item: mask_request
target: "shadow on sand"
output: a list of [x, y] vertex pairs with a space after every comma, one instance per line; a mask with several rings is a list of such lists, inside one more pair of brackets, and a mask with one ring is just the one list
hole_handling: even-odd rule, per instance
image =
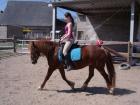
[[[87, 87], [87, 89], [85, 90], [80, 89], [82, 88], [75, 88], [75, 90], [57, 90], [57, 92], [73, 93], [77, 93], [84, 92], [89, 93], [85, 95], [89, 95], [102, 94], [109, 94], [108, 91], [108, 89], [103, 87]], [[114, 95], [120, 95], [121, 96], [130, 94], [135, 93], [137, 92], [132, 90], [120, 88], [115, 88]]]

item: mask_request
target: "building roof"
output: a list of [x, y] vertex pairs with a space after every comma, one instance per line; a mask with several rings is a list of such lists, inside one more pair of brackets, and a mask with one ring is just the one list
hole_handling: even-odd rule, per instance
[[15, 25], [26, 26], [52, 26], [52, 8], [47, 6], [49, 5], [45, 2], [41, 2], [25, 1], [9, 1], [6, 8], [4, 12], [0, 18], [1, 18], [0, 20], [0, 24], [7, 25], [13, 25], [17, 26]]
[[[121, 11], [128, 10], [129, 7], [130, 9], [131, 1], [132, 0], [74, 0], [72, 1], [67, 1], [55, 2], [51, 3], [55, 6], [63, 8], [68, 9], [79, 12], [86, 14], [90, 14], [100, 12], [105, 12], [105, 11], [109, 12], [113, 12], [117, 10], [123, 10]], [[135, 0], [139, 3], [140, 3], [140, 0]]]

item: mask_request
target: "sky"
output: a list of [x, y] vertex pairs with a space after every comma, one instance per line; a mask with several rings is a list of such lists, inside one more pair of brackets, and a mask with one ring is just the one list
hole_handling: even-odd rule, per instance
[[[4, 11], [4, 10], [6, 7], [8, 1], [16, 1], [14, 0], [0, 0], [0, 11]], [[58, 18], [59, 18], [63, 19], [64, 15], [64, 14], [67, 10], [59, 8], [58, 7], [57, 14]], [[32, 1], [38, 1], [49, 2], [51, 0], [29, 0]], [[73, 17], [76, 17], [77, 16], [75, 12], [73, 12], [69, 11], [72, 13]], [[16, 0], [19, 1], [30, 1], [28, 0]]]
[[0, 0], [0, 10], [4, 10], [6, 6], [7, 2], [7, 0]]

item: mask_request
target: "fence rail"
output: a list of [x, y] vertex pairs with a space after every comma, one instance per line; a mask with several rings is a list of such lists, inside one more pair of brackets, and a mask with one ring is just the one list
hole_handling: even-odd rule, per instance
[[5, 39], [0, 39], [0, 42], [13, 42], [14, 39], [12, 38], [9, 38]]
[[3, 43], [10, 42], [14, 44], [10, 45], [12, 44], [8, 45], [3, 45], [1, 46], [0, 44], [0, 50], [6, 50], [13, 49], [13, 52], [16, 52], [16, 40], [14, 36], [13, 38], [1, 39], [0, 38], [0, 43]]
[[[14, 49], [12, 50], [16, 53], [22, 53], [26, 54], [24, 53], [29, 53], [27, 46], [28, 46], [30, 41], [38, 41], [36, 40], [21, 40], [17, 39], [14, 37], [12, 38], [4, 39], [0, 39], [0, 43], [10, 42], [14, 43], [12, 45], [8, 46], [0, 46], [0, 50], [5, 50]], [[104, 46], [115, 45], [128, 45], [128, 49], [127, 56], [124, 56], [119, 53], [116, 51], [112, 49], [109, 49], [110, 52], [118, 56], [120, 56], [124, 58], [127, 58], [127, 61], [130, 62], [132, 58], [132, 57], [136, 57], [140, 58], [140, 54], [138, 53], [132, 53], [132, 47], [135, 45], [140, 46], [140, 42], [134, 42], [133, 44], [129, 42], [121, 41], [102, 41], [104, 42], [103, 44]], [[88, 45], [93, 44], [91, 45], [96, 45], [96, 41], [89, 41], [81, 40], [77, 40], [78, 42], [78, 44], [84, 45]], [[54, 40], [58, 42], [60, 40]]]
[[[128, 43], [129, 42], [121, 41], [103, 41], [103, 45], [127, 45]], [[90, 41], [82, 40], [77, 40], [78, 42], [78, 44], [88, 45], [93, 44], [91, 45], [96, 45], [96, 41], [92, 41], [88, 40]]]

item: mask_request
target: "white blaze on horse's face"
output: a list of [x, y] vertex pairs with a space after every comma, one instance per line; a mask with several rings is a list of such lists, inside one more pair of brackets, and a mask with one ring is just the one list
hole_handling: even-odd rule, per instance
[[40, 55], [39, 50], [38, 52], [37, 46], [36, 48], [34, 42], [32, 42], [31, 47], [31, 53], [30, 51], [31, 56], [31, 60], [32, 64], [36, 64], [38, 59]]

